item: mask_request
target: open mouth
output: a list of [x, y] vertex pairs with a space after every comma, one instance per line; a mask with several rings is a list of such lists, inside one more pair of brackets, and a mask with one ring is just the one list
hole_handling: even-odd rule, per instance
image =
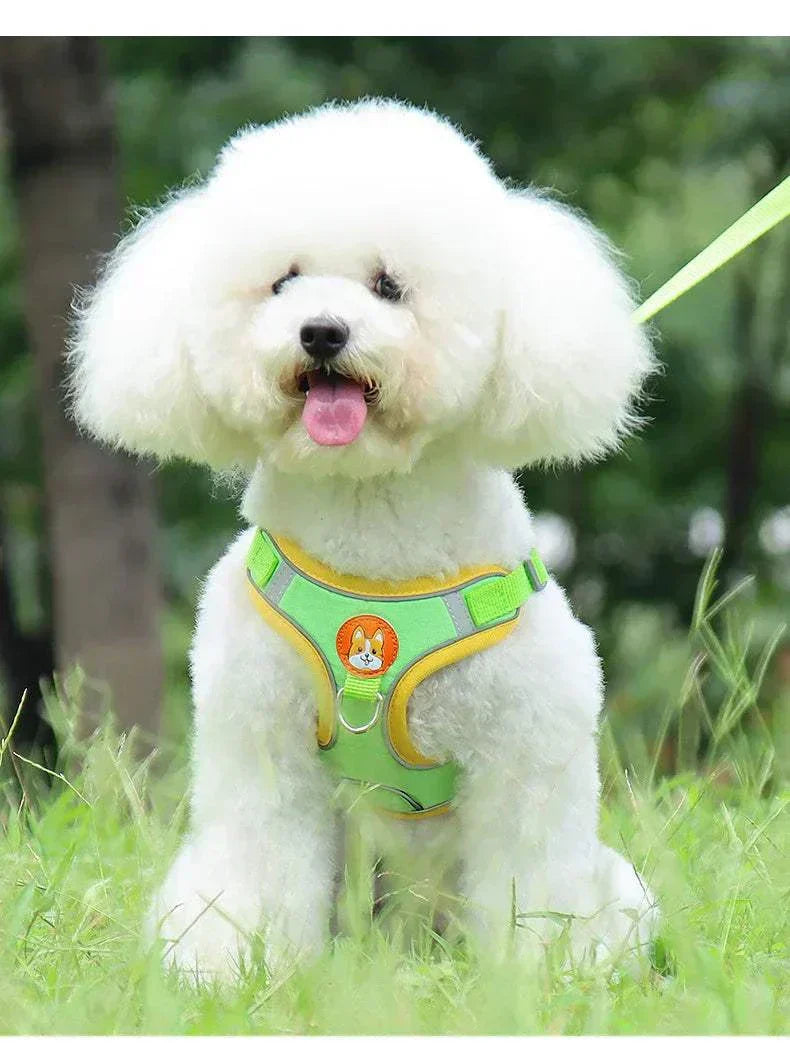
[[302, 422], [310, 438], [317, 444], [324, 446], [342, 446], [351, 444], [359, 437], [367, 418], [368, 407], [376, 402], [378, 397], [378, 387], [371, 382], [354, 379], [331, 368], [320, 368], [302, 373], [297, 377], [296, 385], [299, 392], [305, 396], [302, 412]]
[[370, 406], [378, 401], [380, 391], [379, 387], [375, 382], [367, 380], [358, 381], [333, 369], [328, 370], [317, 369], [310, 371], [303, 371], [296, 377], [296, 388], [299, 393], [306, 395], [310, 388], [310, 379], [316, 377], [322, 373], [331, 378], [353, 380], [362, 387], [365, 400]]

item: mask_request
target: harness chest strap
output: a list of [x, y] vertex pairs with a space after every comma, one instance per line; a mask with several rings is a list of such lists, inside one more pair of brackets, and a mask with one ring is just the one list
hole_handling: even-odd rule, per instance
[[533, 549], [529, 558], [511, 572], [501, 577], [479, 585], [465, 592], [464, 599], [474, 623], [479, 627], [488, 625], [496, 619], [519, 609], [532, 593], [542, 591], [548, 583], [549, 575], [536, 549]]
[[[479, 627], [485, 626], [497, 619], [519, 609], [532, 593], [542, 591], [548, 583], [549, 574], [537, 550], [533, 548], [529, 558], [511, 572], [488, 580], [464, 592], [464, 600], [475, 625]], [[259, 589], [264, 589], [277, 567], [279, 559], [277, 552], [262, 530], [258, 530], [247, 557], [247, 567], [250, 577]], [[389, 585], [381, 583], [381, 593], [389, 597]], [[343, 577], [339, 577], [340, 585], [337, 590], [342, 590]], [[454, 585], [452, 580], [443, 586], [450, 588]], [[417, 580], [415, 586], [422, 585], [422, 581]]]
[[450, 807], [458, 766], [428, 759], [415, 747], [408, 732], [407, 703], [416, 686], [433, 672], [504, 639], [515, 626], [521, 605], [548, 582], [548, 574], [537, 552], [510, 574], [495, 566], [465, 570], [449, 581], [369, 582], [358, 578], [338, 575], [291, 543], [259, 530], [252, 541], [247, 561], [251, 593], [262, 616], [286, 637], [314, 670], [318, 708], [318, 746], [340, 776], [373, 786], [375, 802], [386, 810], [414, 815], [435, 814]]

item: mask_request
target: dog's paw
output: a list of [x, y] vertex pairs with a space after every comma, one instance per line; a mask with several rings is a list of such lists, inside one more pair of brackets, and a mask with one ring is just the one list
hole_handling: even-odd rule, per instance
[[158, 938], [165, 967], [176, 972], [180, 978], [196, 986], [211, 985], [236, 985], [251, 972], [263, 971], [268, 978], [286, 975], [298, 964], [315, 957], [322, 951], [324, 939], [322, 932], [314, 932], [316, 937], [305, 937], [303, 931], [299, 945], [293, 941], [277, 915], [257, 929], [245, 930], [221, 904], [221, 897], [209, 898], [194, 893], [182, 901], [175, 901], [164, 887], [152, 905], [147, 924], [147, 935], [153, 944]]
[[652, 942], [658, 932], [660, 917], [657, 901], [633, 865], [613, 850], [601, 844], [592, 893], [597, 907], [593, 916], [589, 919], [586, 933], [588, 938], [594, 941], [594, 950], [597, 960], [610, 960], [641, 973], [649, 968]]
[[159, 938], [164, 966], [178, 973], [179, 977], [194, 985], [234, 985], [252, 961], [253, 947], [249, 938], [218, 906], [219, 898], [206, 898], [196, 894], [181, 902], [170, 903], [163, 892], [157, 898], [149, 915], [147, 932], [152, 941]]

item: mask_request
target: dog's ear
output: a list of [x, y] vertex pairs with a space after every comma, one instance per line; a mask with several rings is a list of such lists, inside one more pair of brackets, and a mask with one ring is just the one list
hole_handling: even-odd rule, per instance
[[616, 446], [623, 435], [636, 425], [635, 400], [643, 380], [654, 366], [648, 337], [632, 320], [633, 302], [627, 283], [619, 271], [608, 241], [582, 218], [566, 208], [531, 192], [510, 192], [505, 201], [501, 259], [504, 294], [496, 367], [482, 399], [482, 436], [495, 463], [510, 469], [543, 461], [576, 461], [599, 456]]
[[76, 298], [74, 331], [69, 348], [71, 409], [78, 424], [109, 444], [166, 458], [176, 455], [222, 467], [236, 463], [239, 452], [232, 433], [202, 398], [190, 360], [190, 338], [200, 335], [204, 305], [192, 271], [195, 259], [206, 251], [207, 237], [203, 228], [201, 188], [174, 199], [141, 220], [110, 257], [94, 291]]

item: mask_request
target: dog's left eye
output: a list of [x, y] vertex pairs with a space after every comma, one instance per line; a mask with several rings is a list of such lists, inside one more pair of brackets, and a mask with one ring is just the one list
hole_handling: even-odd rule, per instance
[[300, 274], [298, 269], [296, 267], [292, 267], [289, 271], [276, 280], [271, 286], [271, 290], [274, 295], [277, 295], [282, 289], [286, 283]]
[[375, 293], [382, 298], [393, 301], [398, 301], [402, 299], [404, 291], [402, 287], [389, 275], [384, 271], [377, 276], [373, 288]]

